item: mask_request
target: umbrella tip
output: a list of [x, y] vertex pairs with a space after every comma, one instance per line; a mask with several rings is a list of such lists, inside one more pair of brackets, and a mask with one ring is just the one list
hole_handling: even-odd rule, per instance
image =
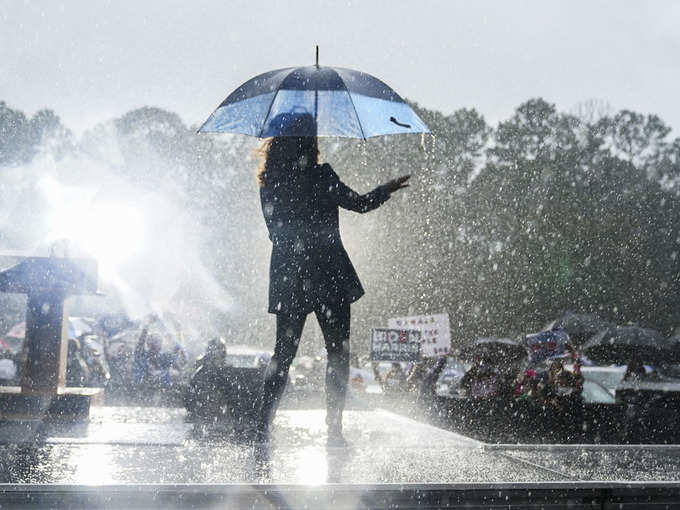
[[316, 45], [316, 66], [318, 69], [319, 65], [319, 47], [320, 46]]

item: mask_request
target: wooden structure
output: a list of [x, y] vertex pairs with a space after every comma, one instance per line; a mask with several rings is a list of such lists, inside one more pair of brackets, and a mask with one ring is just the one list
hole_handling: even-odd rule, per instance
[[70, 420], [88, 418], [91, 399], [103, 391], [98, 388], [67, 388], [65, 384], [68, 341], [68, 301], [70, 296], [82, 294], [94, 295], [97, 291], [97, 266], [95, 260], [48, 257], [28, 257], [22, 259], [18, 264], [0, 273], [0, 292], [26, 294], [28, 298], [26, 316], [25, 358], [20, 387], [0, 387], [0, 419], [26, 419], [41, 420], [45, 418]]

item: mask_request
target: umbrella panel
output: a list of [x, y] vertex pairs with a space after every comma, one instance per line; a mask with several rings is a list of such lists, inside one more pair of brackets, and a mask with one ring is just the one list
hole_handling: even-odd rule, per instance
[[[249, 80], [227, 97], [200, 128], [198, 132], [226, 132], [239, 133], [264, 138], [272, 136], [334, 136], [360, 138], [364, 139], [375, 136], [408, 133], [428, 133], [429, 129], [413, 110], [389, 87], [379, 80], [365, 73], [344, 69], [324, 67], [305, 67], [295, 69], [291, 68], [269, 72]], [[317, 131], [294, 132], [277, 130], [272, 120], [282, 114], [294, 114], [309, 113], [317, 120]]]
[[[315, 118], [317, 125], [317, 136], [333, 136], [363, 138], [363, 133], [349, 93], [345, 90], [329, 91], [289, 90], [280, 90], [272, 102], [270, 111], [259, 137], [264, 138], [280, 135], [280, 131], [273, 121], [282, 113], [308, 113]], [[288, 132], [288, 136], [308, 136], [314, 133], [302, 132]]]
[[365, 134], [365, 138], [384, 135], [408, 133], [426, 133], [430, 132], [425, 124], [415, 113], [407, 103], [382, 100], [352, 93], [353, 103], [361, 123], [362, 129]]
[[656, 348], [649, 347], [643, 348], [639, 346], [625, 345], [618, 345], [609, 346], [603, 345], [588, 348], [586, 356], [593, 362], [605, 364], [627, 365], [634, 357], [638, 357], [644, 363], [657, 364], [668, 360], [668, 352], [663, 351]]
[[[276, 93], [264, 94], [219, 107], [208, 119], [201, 128], [201, 132], [233, 132], [264, 138], [281, 135], [271, 120], [283, 113], [316, 113], [317, 127], [317, 136], [331, 136], [360, 138], [414, 132], [428, 132], [427, 127], [407, 103], [398, 103], [340, 91], [281, 90]], [[287, 136], [314, 136], [312, 132], [287, 132]]]
[[592, 314], [584, 314], [568, 312], [545, 327], [543, 331], [548, 331], [557, 328], [565, 329], [568, 334], [571, 342], [575, 345], [583, 345], [588, 339], [604, 330], [616, 328], [614, 324], [608, 321], [601, 319], [597, 316]]
[[669, 343], [664, 340], [662, 335], [656, 331], [635, 327], [627, 327], [603, 331], [594, 336], [584, 345], [583, 350], [587, 357], [596, 362], [601, 363], [627, 364], [634, 357], [638, 357], [644, 362], [653, 364], [672, 361], [674, 352]]
[[253, 136], [259, 136], [270, 109], [273, 100], [276, 92], [272, 92], [248, 98], [238, 102], [222, 105], [212, 113], [208, 119], [200, 129], [200, 131], [207, 132], [223, 132], [238, 133]]

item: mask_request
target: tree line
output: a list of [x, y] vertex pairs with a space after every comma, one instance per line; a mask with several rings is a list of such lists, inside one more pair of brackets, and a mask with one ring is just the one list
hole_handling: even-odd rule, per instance
[[[366, 349], [370, 328], [384, 326], [389, 317], [411, 314], [449, 312], [454, 344], [489, 335], [512, 336], [534, 331], [566, 311], [593, 313], [621, 324], [634, 323], [670, 334], [680, 323], [680, 140], [658, 116], [627, 111], [563, 113], [544, 99], [531, 99], [518, 106], [511, 117], [492, 127], [476, 109], [461, 109], [449, 115], [413, 105], [434, 134], [382, 137], [365, 141], [323, 138], [320, 151], [349, 185], [362, 192], [394, 176], [411, 173], [411, 187], [395, 195], [385, 206], [354, 221], [343, 212], [343, 238], [368, 293], [353, 309], [353, 345]], [[53, 111], [44, 110], [31, 117], [0, 102], [0, 167], [21, 167], [47, 151], [57, 160], [69, 154], [84, 154], [109, 166], [116, 174], [148, 189], [163, 187], [206, 228], [201, 251], [215, 278], [238, 300], [234, 312], [214, 316], [219, 327], [241, 335], [262, 328], [262, 344], [268, 344], [272, 325], [265, 317], [269, 243], [261, 216], [255, 179], [257, 140], [235, 135], [199, 136], [174, 113], [151, 107], [141, 108], [94, 127], [76, 140]], [[5, 248], [19, 249], [5, 233], [0, 232]]]

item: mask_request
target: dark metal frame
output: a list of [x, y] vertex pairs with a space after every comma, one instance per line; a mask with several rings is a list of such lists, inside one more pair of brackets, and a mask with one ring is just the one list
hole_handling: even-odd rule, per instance
[[593, 509], [626, 508], [680, 508], [680, 482], [550, 482], [512, 484], [508, 483], [446, 484], [326, 485], [318, 486], [288, 485], [123, 485], [97, 486], [61, 485], [20, 485], [0, 484], [0, 507], [5, 508], [79, 508], [124, 509], [187, 508], [195, 509], [238, 508], [250, 509], [329, 508], [336, 510], [378, 509], [487, 508], [521, 509], [548, 508]]

